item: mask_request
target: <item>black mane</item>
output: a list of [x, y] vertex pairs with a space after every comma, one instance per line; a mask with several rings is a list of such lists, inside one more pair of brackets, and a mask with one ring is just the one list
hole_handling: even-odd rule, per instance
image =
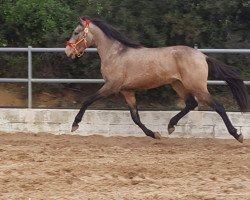
[[[142, 46], [142, 45], [129, 39], [110, 25], [101, 20], [97, 19], [89, 19], [91, 20], [92, 23], [101, 29], [108, 38], [113, 39], [118, 41], [122, 44], [127, 47], [136, 48], [141, 48]], [[82, 17], [82, 21], [90, 18], [84, 17]]]

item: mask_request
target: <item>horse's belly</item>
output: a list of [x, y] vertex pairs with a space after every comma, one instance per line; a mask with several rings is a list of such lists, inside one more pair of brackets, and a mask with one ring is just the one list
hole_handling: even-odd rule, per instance
[[146, 74], [142, 75], [138, 75], [137, 77], [131, 78], [127, 78], [124, 83], [122, 87], [122, 89], [134, 90], [139, 89], [149, 89], [158, 87], [164, 85], [169, 84], [175, 80], [176, 80], [176, 77], [175, 77], [159, 76], [152, 74]]

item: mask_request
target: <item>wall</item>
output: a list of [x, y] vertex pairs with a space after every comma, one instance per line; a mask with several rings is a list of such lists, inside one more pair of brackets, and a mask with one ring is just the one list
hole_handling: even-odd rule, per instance
[[[78, 110], [60, 109], [8, 109], [2, 108], [0, 111], [0, 131], [9, 133], [20, 132], [30, 132], [35, 133], [44, 132], [56, 134], [70, 134], [71, 125]], [[116, 135], [129, 136], [127, 135], [144, 136], [144, 134], [133, 122], [128, 111], [120, 111], [90, 110], [86, 112], [82, 122], [80, 123], [80, 127], [74, 134], [86, 135], [95, 134], [99, 134], [107, 136]], [[232, 138], [227, 132], [226, 128], [222, 120], [217, 113], [208, 111], [193, 111], [183, 118], [180, 121], [175, 131], [170, 137], [185, 137], [226, 138]], [[171, 117], [177, 113], [177, 111], [141, 111], [140, 114], [142, 122], [150, 129], [154, 131], [159, 131], [163, 136], [168, 137], [167, 128], [168, 123]], [[244, 136], [244, 138], [250, 139], [250, 113], [229, 112], [228, 115], [234, 125]]]

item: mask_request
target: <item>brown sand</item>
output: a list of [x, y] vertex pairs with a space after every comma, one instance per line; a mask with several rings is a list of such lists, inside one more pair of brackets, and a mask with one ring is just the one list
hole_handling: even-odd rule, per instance
[[250, 199], [250, 140], [245, 140], [243, 145], [234, 140], [202, 139], [170, 139], [164, 138], [160, 141], [144, 137], [140, 138], [132, 137], [110, 137], [92, 136], [84, 137], [73, 135], [64, 135], [58, 136], [47, 134], [29, 134], [25, 133], [13, 134], [0, 133], [0, 199], [20, 199], [24, 200], [51, 199], [62, 199], [119, 200], [123, 199], [158, 200], [178, 199], [185, 200], [220, 199], [235, 200]]

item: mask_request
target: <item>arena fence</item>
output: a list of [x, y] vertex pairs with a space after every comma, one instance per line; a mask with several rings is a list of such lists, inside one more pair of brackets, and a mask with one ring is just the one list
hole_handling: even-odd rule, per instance
[[[10, 83], [28, 83], [28, 108], [32, 108], [32, 84], [35, 83], [104, 83], [104, 79], [51, 79], [33, 78], [32, 73], [32, 54], [33, 52], [37, 52], [41, 53], [48, 52], [56, 53], [57, 52], [64, 52], [66, 48], [34, 48], [30, 46], [26, 47], [28, 48], [10, 48], [6, 47], [4, 48], [0, 48], [0, 52], [27, 52], [28, 54], [28, 77], [26, 78], [0, 78], [0, 84], [1, 82]], [[239, 54], [250, 54], [250, 49], [198, 49], [197, 46], [194, 47], [204, 53], [210, 53]], [[227, 84], [223, 81], [217, 80], [208, 80], [208, 84], [211, 85], [223, 85]], [[94, 53], [98, 52], [96, 48], [88, 48], [87, 47], [86, 52]], [[244, 81], [245, 85], [250, 85], [250, 81]]]

